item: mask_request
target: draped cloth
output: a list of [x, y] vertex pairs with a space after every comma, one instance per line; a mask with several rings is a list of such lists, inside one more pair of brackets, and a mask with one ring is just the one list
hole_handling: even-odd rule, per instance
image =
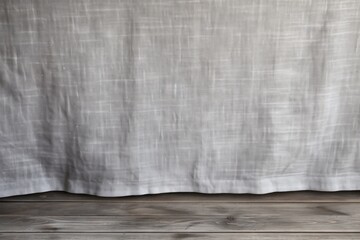
[[0, 197], [56, 190], [105, 196], [121, 196], [168, 192], [236, 193], [262, 193], [303, 190], [333, 191], [344, 190], [360, 190], [360, 1], [355, 0], [79, 0], [0, 0]]

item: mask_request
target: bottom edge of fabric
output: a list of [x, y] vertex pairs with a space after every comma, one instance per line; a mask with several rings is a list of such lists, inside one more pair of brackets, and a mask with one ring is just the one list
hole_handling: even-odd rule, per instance
[[86, 194], [105, 197], [120, 197], [137, 195], [156, 194], [164, 193], [187, 192], [214, 194], [226, 193], [239, 194], [243, 194], [247, 193], [254, 194], [264, 194], [276, 192], [305, 191], [303, 190], [322, 191], [351, 191], [360, 190], [360, 175], [352, 176], [317, 177], [315, 176], [284, 176], [251, 180], [233, 180], [223, 181], [223, 180], [207, 182], [175, 181], [170, 183], [153, 184], [134, 184], [130, 185], [123, 183], [118, 183], [96, 184], [79, 180], [70, 180], [65, 183], [58, 179], [30, 179], [22, 181], [0, 184], [0, 197], [6, 197], [53, 191], [64, 191], [69, 193], [82, 194]]

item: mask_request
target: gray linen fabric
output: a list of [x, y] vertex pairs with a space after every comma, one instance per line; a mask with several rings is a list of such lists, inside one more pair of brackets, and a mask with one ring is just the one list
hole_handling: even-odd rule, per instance
[[119, 196], [166, 192], [247, 193], [262, 193], [311, 189], [326, 191], [360, 190], [360, 1], [355, 0], [67, 0], [0, 0], [0, 197], [53, 190], [62, 190], [106, 196]]

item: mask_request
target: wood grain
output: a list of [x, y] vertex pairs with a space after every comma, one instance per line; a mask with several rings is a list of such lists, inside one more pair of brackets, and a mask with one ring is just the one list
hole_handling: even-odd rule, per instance
[[360, 203], [259, 203], [233, 203], [225, 202], [220, 204], [212, 202], [197, 203], [189, 202], [172, 203], [146, 202], [142, 203], [114, 202], [53, 202], [49, 203], [37, 202], [12, 202], [14, 203], [5, 202], [0, 204], [0, 216], [30, 216], [34, 217], [39, 216], [145, 216], [155, 216], [159, 215], [178, 216], [223, 216], [246, 217], [251, 216], [255, 218], [260, 218], [264, 216], [291, 216], [304, 217], [315, 220], [323, 216], [328, 217], [341, 216], [353, 221], [360, 221]]
[[265, 194], [212, 194], [190, 193], [170, 193], [123, 197], [100, 197], [83, 194], [75, 194], [63, 192], [50, 192], [26, 195], [17, 196], [5, 198], [0, 198], [0, 201], [9, 201], [14, 202], [18, 201], [22, 202], [27, 201], [82, 201], [102, 201], [100, 202], [108, 201], [131, 202], [151, 202], [155, 201], [164, 202], [195, 202], [199, 201], [214, 202], [360, 202], [360, 191], [348, 191], [328, 192], [306, 191], [297, 191], [293, 192], [281, 192]]
[[155, 239], [160, 240], [214, 240], [356, 240], [360, 239], [360, 234], [356, 233], [321, 233], [323, 234], [315, 233], [147, 233], [143, 234], [135, 233], [121, 233], [117, 234], [111, 233], [103, 233], [101, 234], [97, 233], [93, 234], [85, 233], [64, 233], [60, 234], [56, 233], [35, 233], [29, 234], [9, 233], [1, 234], [0, 232], [0, 239], [5, 240], [46, 240], [50, 239], [63, 240], [151, 240]]
[[161, 215], [151, 216], [145, 215], [123, 216], [0, 216], [0, 232], [360, 232], [360, 223], [359, 218], [353, 218], [346, 215], [306, 215], [308, 214], [297, 215], [297, 213], [285, 215], [281, 213], [270, 215], [266, 213], [262, 214], [250, 214], [225, 216], [217, 215], [202, 216], [192, 215], [187, 216], [181, 215]]
[[16, 239], [20, 240], [69, 239], [81, 240], [90, 239], [103, 239], [107, 240], [120, 239], [217, 239], [236, 239], [255, 240], [259, 239], [272, 240], [299, 239], [321, 240], [328, 239], [333, 240], [360, 239], [360, 192], [320, 192], [302, 191], [300, 192], [274, 193], [261, 195], [247, 194], [217, 194], [175, 193], [115, 198], [107, 198], [85, 195], [79, 195], [60, 192], [43, 193], [2, 199], [0, 203], [0, 239]]

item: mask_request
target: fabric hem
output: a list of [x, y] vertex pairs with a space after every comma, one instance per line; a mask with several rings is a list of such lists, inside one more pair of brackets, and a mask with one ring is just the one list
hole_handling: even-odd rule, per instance
[[95, 195], [105, 197], [117, 197], [152, 194], [180, 192], [191, 192], [211, 194], [228, 193], [239, 194], [243, 193], [260, 194], [265, 194], [275, 192], [300, 191], [306, 190], [321, 191], [341, 191], [360, 190], [360, 176], [334, 176], [330, 177], [300, 176], [296, 175], [294, 176], [276, 177], [253, 180], [223, 180], [207, 182], [207, 183], [177, 181], [166, 184], [156, 184], [159, 186], [154, 186], [154, 184], [125, 185], [122, 183], [100, 184], [96, 184], [79, 180], [70, 180], [65, 184], [57, 179], [38, 179], [28, 180], [24, 182], [19, 182], [4, 184], [0, 184], [0, 197], [5, 197], [53, 191], [63, 191], [71, 193]]

